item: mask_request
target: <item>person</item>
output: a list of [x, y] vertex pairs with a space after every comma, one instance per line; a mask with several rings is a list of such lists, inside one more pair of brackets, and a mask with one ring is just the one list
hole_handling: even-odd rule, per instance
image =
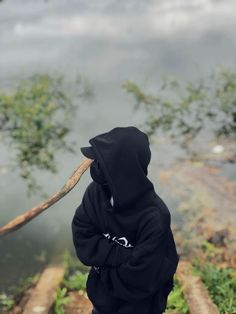
[[86, 292], [93, 306], [92, 314], [159, 314], [165, 312], [168, 296], [174, 286], [173, 278], [176, 271], [179, 259], [171, 227], [171, 216], [168, 207], [156, 192], [153, 184], [148, 177], [148, 168], [151, 158], [151, 154], [148, 136], [144, 132], [133, 126], [116, 127], [108, 132], [97, 135], [89, 140], [90, 146], [80, 148], [82, 153], [87, 157], [93, 159], [90, 168], [90, 174], [93, 180], [87, 187], [84, 193], [81, 204], [77, 207], [72, 222], [72, 231], [73, 241], [78, 259], [87, 266], [91, 265], [86, 284]]

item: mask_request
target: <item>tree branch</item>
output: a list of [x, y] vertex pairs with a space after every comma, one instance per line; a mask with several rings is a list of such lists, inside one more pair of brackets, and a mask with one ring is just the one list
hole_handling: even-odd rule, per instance
[[78, 182], [80, 179], [82, 175], [89, 167], [93, 161], [94, 160], [90, 159], [86, 158], [74, 171], [65, 184], [59, 191], [55, 193], [45, 201], [32, 208], [23, 214], [20, 215], [15, 218], [2, 227], [0, 229], [0, 236], [6, 235], [6, 234], [18, 229], [40, 214], [41, 213], [48, 208], [58, 201], [74, 188], [74, 187]]

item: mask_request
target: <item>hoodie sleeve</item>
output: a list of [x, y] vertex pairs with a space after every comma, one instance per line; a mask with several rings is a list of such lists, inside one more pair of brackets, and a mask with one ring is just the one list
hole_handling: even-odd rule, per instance
[[[142, 299], [151, 295], [160, 287], [161, 281], [161, 274], [162, 264], [165, 259], [165, 255], [167, 236], [169, 228], [167, 228], [167, 223], [164, 229], [162, 222], [154, 217], [144, 224], [140, 233], [140, 235], [129, 259], [118, 267], [102, 267], [100, 277], [104, 284], [113, 296], [129, 301]], [[165, 273], [165, 277], [170, 275]]]
[[126, 248], [115, 242], [108, 239], [97, 230], [96, 226], [93, 224], [87, 214], [86, 210], [88, 206], [92, 206], [87, 194], [86, 190], [82, 202], [78, 207], [75, 212], [72, 222], [72, 231], [73, 241], [75, 248], [77, 256], [82, 263], [88, 266], [95, 266], [99, 267], [104, 266], [117, 266], [124, 262], [128, 259], [132, 252], [132, 248]]

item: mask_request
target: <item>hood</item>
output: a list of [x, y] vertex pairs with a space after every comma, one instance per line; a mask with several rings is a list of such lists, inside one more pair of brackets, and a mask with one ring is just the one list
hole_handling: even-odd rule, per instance
[[138, 200], [146, 192], [153, 189], [153, 183], [147, 178], [148, 170], [148, 166], [151, 159], [151, 152], [149, 146], [149, 140], [147, 135], [134, 126], [127, 127], [115, 127], [110, 131], [96, 136], [90, 139], [89, 141], [94, 151], [108, 183], [114, 202], [113, 211], [120, 211]]

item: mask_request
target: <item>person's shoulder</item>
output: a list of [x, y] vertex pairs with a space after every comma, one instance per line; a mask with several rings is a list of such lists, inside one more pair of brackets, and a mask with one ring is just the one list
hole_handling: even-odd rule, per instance
[[171, 220], [171, 216], [167, 206], [163, 207], [159, 206], [159, 204], [156, 204], [151, 206], [147, 209], [146, 213], [143, 217], [141, 225], [144, 227], [155, 230], [160, 233], [164, 233], [166, 231], [170, 228]]
[[170, 228], [170, 217], [168, 213], [169, 212], [164, 212], [160, 211], [158, 207], [154, 205], [145, 210], [145, 211], [142, 216], [142, 218], [139, 223], [136, 236], [138, 240], [146, 238], [151, 240], [148, 241], [158, 241], [168, 233]]
[[155, 210], [153, 210], [152, 215], [152, 219], [160, 229], [163, 229], [163, 231], [169, 228], [170, 226], [171, 220], [171, 216], [169, 211], [167, 207], [163, 209], [162, 207], [160, 210], [160, 207], [155, 207]]

